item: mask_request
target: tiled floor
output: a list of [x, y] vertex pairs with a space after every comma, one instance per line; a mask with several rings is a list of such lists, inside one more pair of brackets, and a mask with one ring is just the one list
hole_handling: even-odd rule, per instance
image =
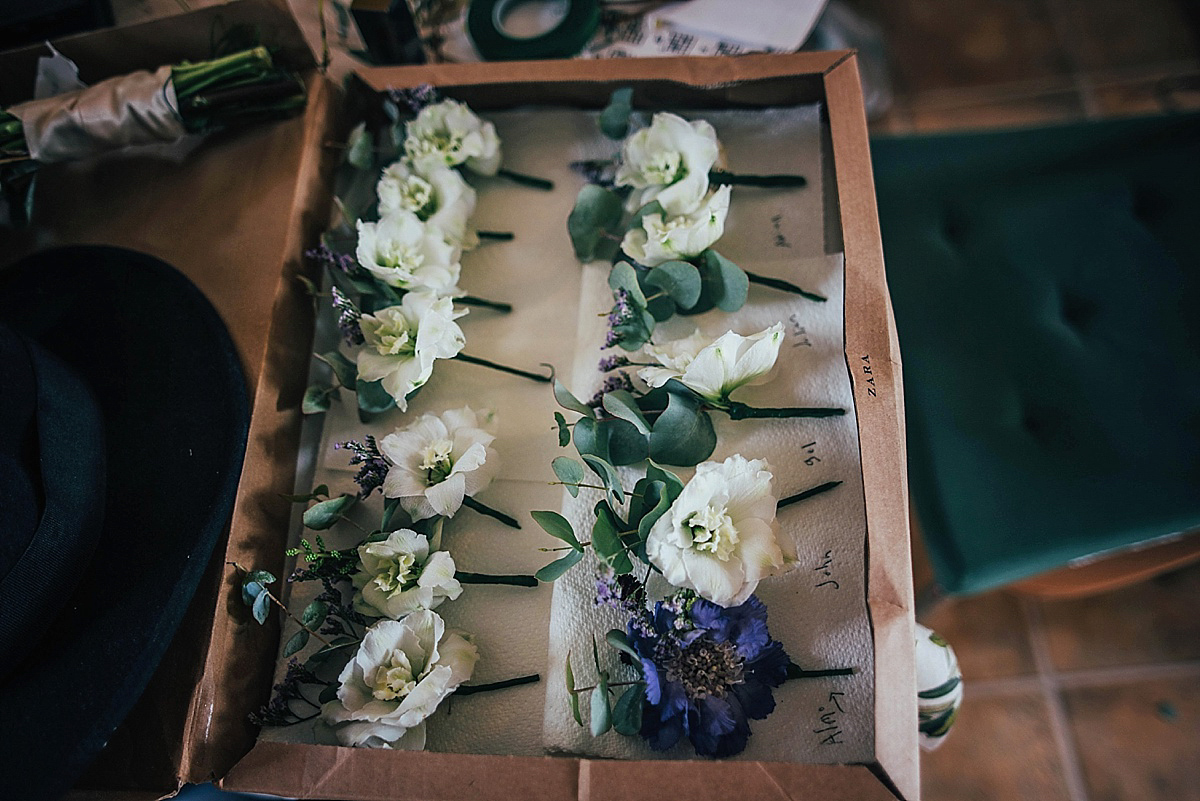
[[1200, 91], [1179, 87], [1180, 79], [1200, 74], [1200, 3], [1190, 0], [872, 0], [845, 0], [849, 6], [881, 26], [890, 57], [896, 102], [890, 113], [874, 123], [877, 133], [906, 133], [1028, 125], [1106, 116], [1149, 113], [1176, 108], [1200, 108]]
[[[955, 648], [966, 678], [965, 703], [954, 729], [940, 750], [922, 755], [924, 801], [1183, 801], [1200, 797], [1200, 571], [1200, 564], [1131, 588], [1084, 600], [1039, 603], [1004, 591], [946, 603], [922, 621], [944, 635]], [[872, 124], [876, 133], [908, 133], [1032, 125], [1082, 119], [1200, 108], [1200, 2], [1170, 0], [846, 0], [854, 9], [881, 25], [890, 54], [896, 102], [890, 113]]]

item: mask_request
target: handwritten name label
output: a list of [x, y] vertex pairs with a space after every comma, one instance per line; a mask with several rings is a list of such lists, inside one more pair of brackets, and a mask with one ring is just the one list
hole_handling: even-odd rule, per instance
[[791, 244], [784, 234], [782, 228], [782, 222], [783, 218], [781, 214], [775, 214], [771, 219], [774, 232], [774, 243], [777, 248], [792, 248]]
[[802, 454], [808, 454], [804, 459], [804, 464], [811, 467], [822, 461], [819, 457], [815, 456], [815, 452], [817, 441], [813, 441], [800, 447]]
[[869, 355], [865, 355], [861, 357], [861, 365], [863, 374], [866, 376], [867, 392], [870, 397], [877, 397], [876, 383]]
[[824, 555], [821, 563], [813, 568], [813, 572], [817, 573], [817, 578], [821, 580], [813, 586], [818, 588], [830, 586], [834, 589], [840, 589], [840, 585], [838, 581], [833, 578], [833, 564], [832, 551], [827, 550]]
[[802, 325], [799, 313], [792, 313], [789, 318], [791, 332], [794, 340], [791, 347], [813, 347], [813, 344], [804, 325]]
[[818, 707], [819, 721], [822, 727], [813, 730], [814, 734], [821, 736], [819, 743], [825, 745], [844, 744], [844, 740], [840, 739], [844, 734], [838, 716], [845, 713], [842, 704], [845, 693], [833, 691], [829, 695], [826, 705]]

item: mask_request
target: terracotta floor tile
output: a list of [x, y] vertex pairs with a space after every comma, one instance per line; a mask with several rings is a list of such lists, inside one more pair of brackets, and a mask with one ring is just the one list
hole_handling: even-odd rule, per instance
[[1041, 608], [1052, 659], [1055, 667], [1061, 670], [1137, 665], [1200, 659], [1200, 616], [1196, 613], [1200, 598], [1200, 564], [1121, 590], [1080, 600], [1043, 602]]
[[938, 751], [922, 754], [922, 796], [925, 801], [1014, 801], [1021, 798], [1042, 801], [1061, 801], [1069, 798], [1056, 749], [1047, 721], [1046, 709], [1040, 694], [971, 699], [969, 683], [966, 688], [967, 695], [954, 728]]
[[1084, 114], [1083, 102], [1076, 90], [1065, 90], [1025, 97], [1000, 98], [984, 97], [975, 100], [965, 99], [959, 102], [925, 102], [919, 97], [913, 99], [911, 106], [914, 130], [921, 133], [946, 130], [983, 129], [1009, 127], [1020, 127], [1065, 122], [1082, 119]]
[[1200, 51], [1200, 36], [1196, 33], [1200, 23], [1200, 9], [1190, 0], [1061, 0], [1053, 5], [1068, 17], [1063, 28], [1073, 39], [1071, 44], [1081, 69], [1088, 70], [1156, 63], [1195, 57]]
[[954, 649], [967, 682], [974, 680], [1015, 677], [1035, 673], [1035, 667], [1024, 618], [1016, 598], [1005, 592], [993, 592], [971, 598], [944, 601], [921, 621], [947, 639]]
[[850, 0], [849, 4], [858, 12], [878, 23], [883, 31], [898, 91], [911, 93], [942, 88], [1016, 82], [1068, 73], [1069, 66], [1044, 2], [1039, 0]]
[[1170, 799], [1174, 801], [1200, 801], [1200, 675], [1191, 678], [1065, 691], [1064, 697], [1087, 783], [1090, 801], [1133, 801], [1137, 799]]

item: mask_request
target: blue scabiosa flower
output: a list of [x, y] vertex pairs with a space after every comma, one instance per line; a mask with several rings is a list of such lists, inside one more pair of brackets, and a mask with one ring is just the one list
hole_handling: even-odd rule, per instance
[[685, 592], [656, 605], [649, 621], [635, 618], [627, 628], [629, 640], [640, 657], [646, 688], [646, 703], [640, 733], [652, 748], [665, 751], [687, 736], [699, 755], [721, 758], [743, 752], [751, 732], [748, 720], [766, 718], [776, 707], [771, 690], [786, 681], [790, 660], [780, 643], [771, 639], [767, 629], [767, 609], [754, 595], [739, 606], [725, 608]]

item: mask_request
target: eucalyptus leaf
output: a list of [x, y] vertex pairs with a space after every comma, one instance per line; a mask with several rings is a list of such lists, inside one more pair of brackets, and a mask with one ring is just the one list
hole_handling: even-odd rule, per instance
[[633, 90], [630, 86], [613, 91], [609, 103], [599, 115], [598, 124], [602, 133], [609, 138], [615, 140], [624, 138], [628, 133], [630, 117], [632, 110], [631, 105]]
[[578, 484], [584, 480], [584, 466], [576, 460], [566, 457], [557, 457], [552, 462], [552, 468], [557, 476], [566, 486], [569, 493], [574, 497], [578, 496], [579, 489]]
[[357, 365], [338, 351], [334, 350], [323, 354], [317, 354], [318, 359], [330, 366], [341, 385], [348, 388], [357, 386]]
[[607, 632], [605, 639], [607, 643], [612, 647], [628, 655], [641, 674], [642, 668], [641, 657], [633, 647], [626, 633], [619, 629], [612, 629]]
[[365, 122], [360, 122], [351, 132], [347, 141], [346, 161], [358, 169], [370, 169], [374, 163], [374, 144], [373, 139], [367, 130]]
[[531, 511], [531, 516], [538, 525], [551, 536], [571, 546], [575, 551], [582, 552], [583, 547], [578, 540], [573, 530], [571, 523], [558, 513], [551, 511]]
[[707, 293], [713, 304], [722, 311], [731, 312], [739, 310], [744, 304], [748, 295], [749, 281], [745, 272], [731, 261], [712, 249], [702, 252], [699, 266], [703, 287], [703, 293]]
[[242, 599], [245, 605], [249, 607], [252, 606], [259, 596], [265, 591], [265, 587], [257, 581], [247, 580], [242, 585]]
[[581, 414], [587, 417], [593, 417], [593, 410], [579, 400], [558, 380], [554, 378], [553, 385], [553, 390], [555, 398], [558, 404], [564, 408]]
[[649, 454], [648, 435], [642, 434], [633, 424], [621, 419], [610, 419], [600, 422], [599, 427], [603, 429], [607, 438], [608, 462], [614, 465], [630, 465], [643, 461]]
[[606, 460], [591, 454], [582, 454], [582, 459], [601, 479], [603, 483], [613, 495], [618, 503], [624, 503], [625, 493], [619, 476], [613, 466]]
[[682, 491], [684, 484], [682, 480], [674, 473], [663, 468], [652, 460], [650, 460], [645, 477], [653, 481], [661, 481], [667, 486], [667, 493], [672, 502], [677, 498]]
[[338, 497], [319, 502], [308, 508], [303, 515], [303, 522], [306, 527], [316, 530], [327, 530], [337, 523], [348, 509], [353, 505], [357, 498], [353, 495], [344, 494]]
[[307, 415], [323, 413], [330, 408], [332, 397], [335, 390], [331, 387], [315, 384], [309, 386], [304, 393], [301, 410], [303, 414]]
[[638, 279], [637, 271], [628, 262], [622, 261], [614, 265], [609, 273], [608, 282], [609, 287], [615, 292], [621, 289], [625, 290], [634, 306], [639, 310], [646, 309], [646, 299]]
[[547, 565], [536, 571], [535, 576], [539, 581], [546, 582], [551, 582], [555, 581], [581, 560], [583, 556], [583, 550], [577, 551], [573, 550], [565, 556]]
[[628, 687], [620, 697], [614, 707], [612, 713], [612, 726], [619, 733], [626, 736], [638, 735], [641, 731], [645, 699], [645, 688], [639, 683]]
[[571, 430], [561, 412], [555, 411], [554, 416], [558, 433], [558, 443], [560, 447], [564, 447], [571, 443]]
[[620, 518], [614, 513], [607, 503], [602, 501], [595, 507], [595, 520], [592, 531], [592, 546], [598, 557], [607, 564], [618, 574], [625, 574], [632, 571], [632, 562], [626, 552], [620, 536], [621, 528]]
[[677, 313], [677, 307], [675, 302], [670, 296], [662, 296], [648, 299], [647, 310], [656, 322], [663, 322], [669, 319]]
[[601, 243], [609, 241], [605, 234], [615, 235], [624, 213], [622, 201], [616, 193], [593, 184], [588, 184], [581, 189], [567, 222], [567, 227], [577, 258], [585, 262], [597, 259]]
[[610, 706], [608, 679], [607, 673], [602, 671], [598, 684], [591, 692], [590, 717], [590, 730], [593, 737], [599, 736], [607, 732], [612, 726], [612, 712]]
[[292, 636], [285, 645], [282, 654], [285, 659], [297, 653], [305, 647], [309, 641], [310, 635], [309, 630], [301, 629]]
[[252, 607], [252, 614], [255, 620], [260, 624], [265, 624], [269, 614], [271, 600], [268, 592], [264, 591], [259, 594], [254, 600]]
[[267, 585], [275, 583], [278, 579], [271, 572], [264, 570], [255, 570], [248, 573], [246, 580], [258, 582], [263, 585]]
[[660, 481], [652, 481], [647, 484], [646, 496], [653, 499], [654, 503], [640, 518], [637, 524], [639, 542], [638, 551], [644, 550], [644, 545], [648, 538], [650, 530], [657, 521], [670, 507], [674, 499], [669, 495], [666, 485]]
[[578, 694], [575, 690], [575, 682], [572, 668], [570, 660], [570, 653], [568, 652], [565, 662], [565, 676], [568, 692], [570, 708], [574, 719], [579, 726], [583, 725], [580, 709]]
[[327, 685], [323, 688], [318, 698], [319, 702], [323, 704], [336, 700], [339, 688], [339, 684], [335, 682]]
[[385, 412], [395, 407], [395, 402], [391, 395], [383, 388], [381, 382], [366, 382], [358, 379], [355, 383], [358, 407], [361, 411], [371, 414], [377, 414]]
[[328, 613], [328, 604], [320, 600], [313, 600], [303, 611], [301, 615], [301, 621], [302, 625], [311, 629], [322, 625]]
[[400, 498], [387, 498], [384, 503], [384, 509], [380, 526], [381, 530], [386, 531], [392, 531], [396, 528], [393, 524], [393, 520], [396, 514], [401, 508]]
[[615, 390], [604, 394], [602, 401], [603, 407], [615, 417], [630, 423], [643, 435], [649, 435], [650, 427], [637, 405], [636, 400], [632, 394], [626, 390]]
[[589, 416], [576, 421], [573, 432], [573, 438], [576, 449], [581, 456], [591, 455], [607, 460], [609, 454], [607, 420], [602, 423]]
[[670, 393], [667, 407], [654, 423], [649, 439], [650, 458], [659, 463], [682, 466], [693, 466], [703, 461], [711, 455], [715, 447], [717, 439], [711, 420], [707, 413], [699, 408], [699, 401], [693, 396]]
[[679, 308], [689, 309], [695, 305], [699, 299], [702, 287], [700, 273], [694, 265], [683, 261], [668, 261], [651, 269], [646, 276], [646, 283], [667, 293]]

